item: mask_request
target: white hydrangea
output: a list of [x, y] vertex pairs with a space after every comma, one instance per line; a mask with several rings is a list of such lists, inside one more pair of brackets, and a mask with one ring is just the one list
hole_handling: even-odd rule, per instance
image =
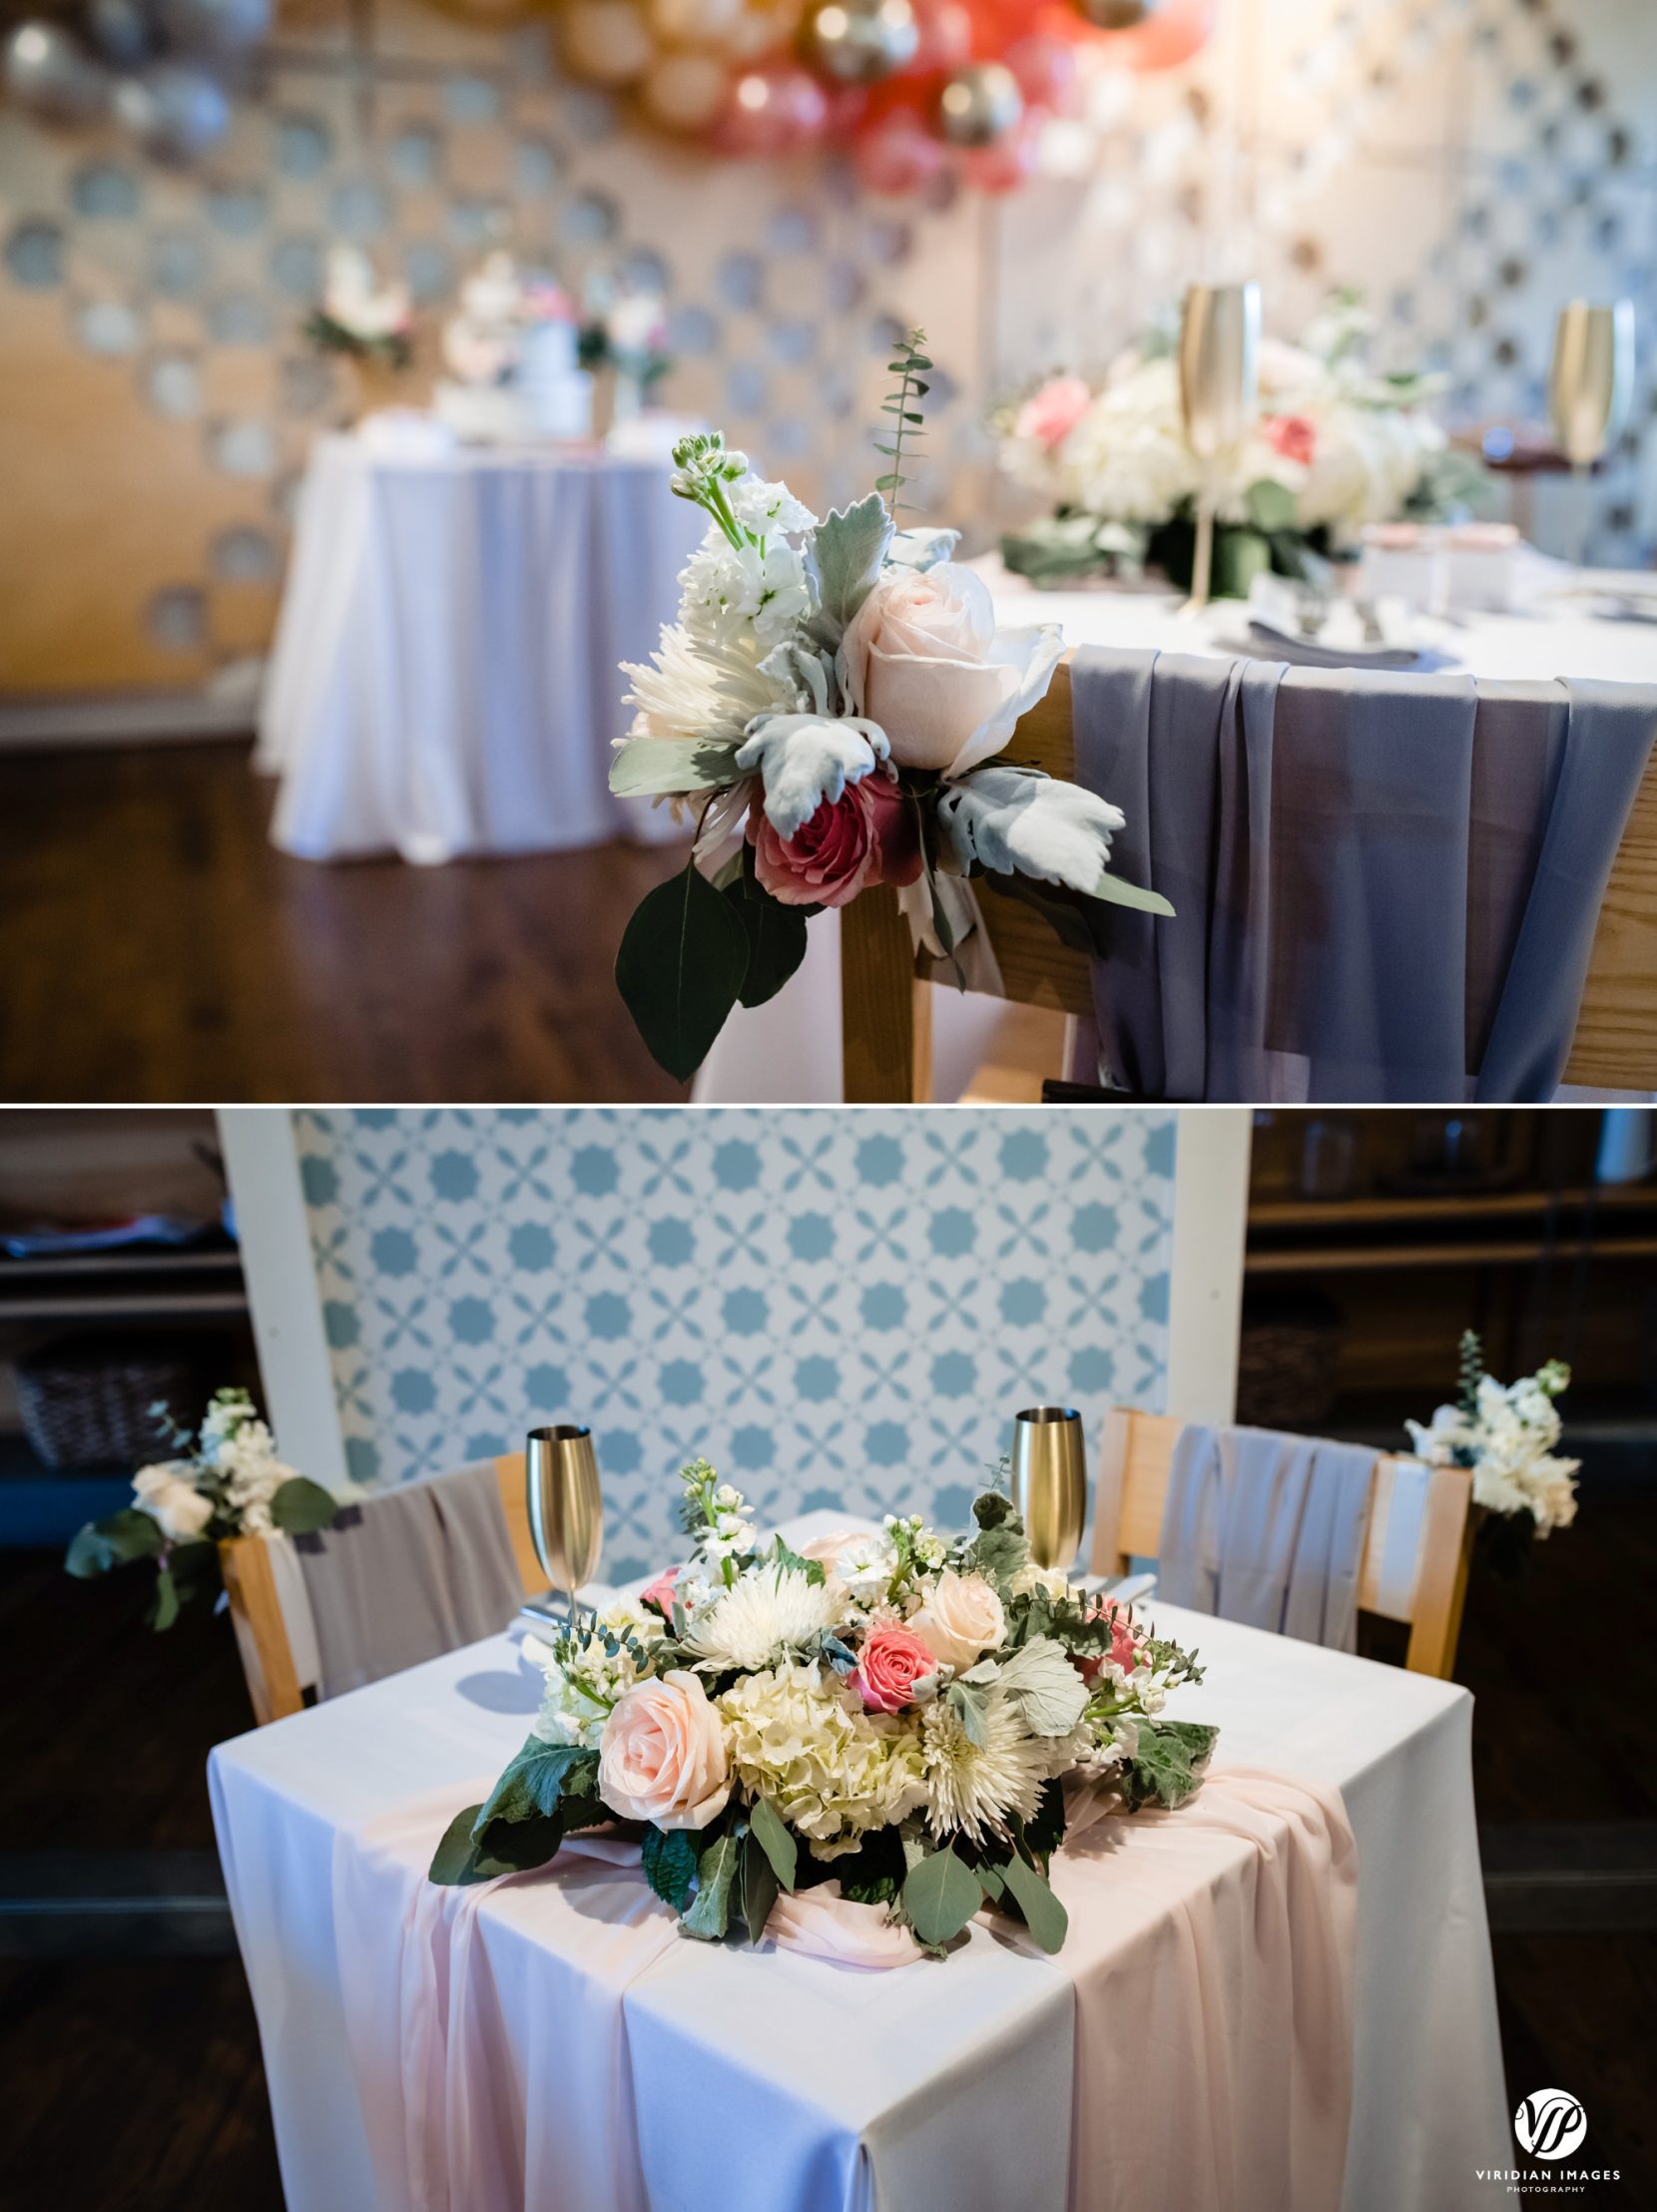
[[896, 1823], [924, 1802], [925, 1786], [920, 1746], [912, 1730], [889, 1718], [867, 1714], [813, 1662], [800, 1662], [745, 1676], [716, 1701], [727, 1725], [727, 1749], [733, 1770], [749, 1794], [764, 1795], [790, 1826], [810, 1841], [817, 1856], [827, 1859], [853, 1847], [867, 1831]]
[[703, 543], [682, 572], [681, 624], [695, 645], [726, 645], [752, 637], [765, 651], [785, 641], [814, 608], [802, 554], [780, 535], [763, 545], [734, 546], [717, 525], [711, 525]]

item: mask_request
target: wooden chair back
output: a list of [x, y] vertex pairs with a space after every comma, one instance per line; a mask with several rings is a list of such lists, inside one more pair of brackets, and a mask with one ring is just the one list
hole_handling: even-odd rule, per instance
[[[1452, 1673], [1473, 1538], [1470, 1471], [1458, 1468], [1431, 1468], [1408, 1598], [1391, 1599], [1381, 1585], [1397, 1458], [1387, 1455], [1377, 1460], [1359, 1589], [1359, 1608], [1409, 1624], [1406, 1668], [1445, 1679]], [[1092, 1567], [1097, 1574], [1125, 1574], [1134, 1558], [1155, 1558], [1160, 1548], [1162, 1520], [1175, 1444], [1183, 1424], [1178, 1417], [1117, 1408], [1107, 1415], [1096, 1502]]]
[[[258, 1726], [299, 1711], [314, 1695], [314, 1686], [299, 1681], [267, 1544], [262, 1536], [245, 1536], [221, 1541], [218, 1551], [239, 1653]], [[547, 1587], [529, 1529], [524, 1453], [499, 1456], [494, 1463], [504, 1515], [525, 1596], [537, 1595]]]
[[[1657, 1090], [1657, 756], [1654, 752], [1628, 821], [1603, 899], [1565, 1081], [1586, 1087]], [[865, 892], [840, 912], [843, 1098], [858, 1103], [903, 1103], [927, 1096], [929, 994], [917, 989], [918, 981], [953, 982], [949, 964], [916, 957], [893, 888]], [[1038, 914], [1023, 903], [986, 890], [978, 902], [1009, 1001], [1074, 1014], [1093, 1013], [1090, 964], [1083, 953], [1061, 942]], [[1019, 722], [1008, 754], [1064, 780], [1074, 776], [1070, 671], [1064, 662], [1044, 699]]]

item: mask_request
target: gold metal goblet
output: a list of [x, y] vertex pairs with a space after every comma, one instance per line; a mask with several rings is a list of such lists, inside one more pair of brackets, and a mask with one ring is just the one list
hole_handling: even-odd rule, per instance
[[1011, 1467], [1011, 1495], [1023, 1520], [1034, 1560], [1040, 1567], [1070, 1569], [1079, 1549], [1086, 1512], [1087, 1478], [1083, 1424], [1078, 1410], [1063, 1407], [1039, 1406], [1017, 1412]]
[[584, 1425], [560, 1424], [530, 1429], [526, 1441], [526, 1483], [529, 1524], [535, 1551], [554, 1591], [566, 1593], [568, 1622], [573, 1632], [577, 1590], [593, 1578], [602, 1553], [603, 1517], [599, 1475], [590, 1429]]
[[1554, 434], [1560, 450], [1571, 467], [1579, 487], [1579, 569], [1585, 566], [1589, 518], [1588, 480], [1594, 464], [1622, 433], [1631, 403], [1634, 374], [1635, 325], [1633, 301], [1625, 299], [1605, 306], [1574, 299], [1560, 308], [1556, 320], [1549, 384], [1549, 404]]
[[1211, 586], [1217, 462], [1243, 440], [1257, 408], [1261, 293], [1257, 281], [1220, 285], [1192, 284], [1185, 293], [1177, 357], [1182, 417], [1187, 445], [1200, 466], [1192, 586], [1186, 612], [1207, 606]]

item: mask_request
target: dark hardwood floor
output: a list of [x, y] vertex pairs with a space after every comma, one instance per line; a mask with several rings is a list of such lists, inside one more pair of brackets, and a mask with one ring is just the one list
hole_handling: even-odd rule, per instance
[[253, 774], [244, 743], [0, 756], [0, 1097], [17, 1102], [357, 1101], [653, 1102], [684, 1096], [647, 1055], [615, 993], [610, 968], [626, 919], [642, 894], [681, 863], [678, 851], [619, 844], [569, 853], [414, 868], [394, 859], [322, 864], [281, 855], [266, 837], [274, 786]]
[[[252, 1724], [228, 1622], [197, 1615], [159, 1639], [143, 1631], [135, 1582], [67, 1583], [54, 1555], [12, 1552], [0, 1555], [0, 2073], [7, 2086], [7, 2126], [0, 2130], [0, 2206], [50, 2200], [64, 2212], [216, 2212], [220, 2206], [275, 2212], [280, 2201], [253, 2013], [223, 1914], [203, 1931], [70, 1929], [60, 1941], [25, 1940], [2, 1907], [66, 1852], [79, 1854], [68, 1880], [92, 1888], [100, 1865], [129, 1874], [134, 1855], [177, 1868], [199, 1889], [211, 1878], [212, 1831], [204, 1767], [210, 1745]], [[1526, 1585], [1474, 1584], [1456, 1672], [1475, 1691], [1475, 1789], [1486, 1839], [1544, 1841], [1656, 1873], [1657, 1661], [1645, 1630], [1657, 1568], [1657, 1501], [1624, 1491], [1588, 1497], [1578, 1529], [1546, 1547]], [[1622, 2169], [1622, 2185], [1589, 2189], [1586, 2202], [1657, 2205], [1657, 2154], [1649, 2054], [1657, 2041], [1657, 1935], [1649, 1886], [1601, 1893], [1598, 1926], [1502, 1926], [1493, 1892], [1494, 1949], [1509, 2091], [1564, 2086], [1588, 2106], [1593, 2163]], [[1623, 1624], [1596, 1659], [1598, 1648], [1595, 1621]]]

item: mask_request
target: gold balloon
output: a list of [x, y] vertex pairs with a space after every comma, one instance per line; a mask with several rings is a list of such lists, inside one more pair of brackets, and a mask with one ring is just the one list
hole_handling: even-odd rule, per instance
[[938, 124], [943, 139], [960, 148], [977, 149], [995, 144], [1018, 126], [1023, 114], [1023, 97], [1016, 79], [1008, 68], [997, 62], [979, 62], [960, 69], [947, 80], [938, 98]]
[[657, 50], [635, 0], [576, 0], [561, 16], [561, 45], [563, 57], [572, 74], [594, 84], [617, 87], [635, 82], [647, 70]]
[[880, 81], [910, 63], [918, 51], [920, 35], [911, 0], [823, 0], [808, 10], [801, 33], [803, 55], [813, 67], [839, 82], [865, 85]]
[[1159, 11], [1160, 0], [1075, 0], [1076, 7], [1085, 20], [1096, 28], [1106, 31], [1123, 31], [1138, 28]]
[[665, 129], [690, 134], [700, 132], [712, 122], [724, 104], [730, 73], [722, 58], [690, 52], [673, 52], [661, 56], [650, 69], [641, 86], [640, 97], [653, 120]]

